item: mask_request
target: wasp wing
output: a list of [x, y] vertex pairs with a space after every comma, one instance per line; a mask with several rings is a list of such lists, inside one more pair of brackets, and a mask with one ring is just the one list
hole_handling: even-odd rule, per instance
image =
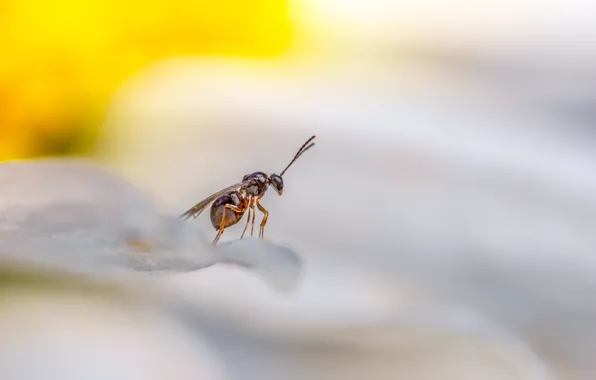
[[204, 211], [206, 207], [210, 204], [218, 197], [224, 193], [233, 190], [238, 189], [243, 183], [237, 183], [227, 187], [211, 195], [205, 199], [198, 203], [188, 210], [181, 215], [180, 218], [187, 219], [191, 217], [196, 218]]

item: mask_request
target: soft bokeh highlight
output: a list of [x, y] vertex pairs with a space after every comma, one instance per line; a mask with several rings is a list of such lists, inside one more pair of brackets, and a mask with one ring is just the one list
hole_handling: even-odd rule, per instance
[[61, 0], [50, 2], [41, 2], [33, 0], [7, 0], [0, 5], [0, 48], [3, 57], [0, 61], [0, 159], [21, 158], [42, 155], [85, 153], [95, 144], [107, 100], [119, 84], [145, 65], [159, 58], [180, 55], [212, 54], [251, 57], [268, 57], [283, 53], [291, 41], [291, 29], [284, 0], [234, 0], [225, 2], [176, 0], [170, 1], [85, 1]]

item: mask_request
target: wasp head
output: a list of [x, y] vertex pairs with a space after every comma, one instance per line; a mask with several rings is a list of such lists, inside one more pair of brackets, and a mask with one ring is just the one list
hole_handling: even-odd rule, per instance
[[272, 174], [269, 178], [270, 182], [277, 194], [281, 196], [283, 192], [284, 183], [282, 177], [276, 174]]

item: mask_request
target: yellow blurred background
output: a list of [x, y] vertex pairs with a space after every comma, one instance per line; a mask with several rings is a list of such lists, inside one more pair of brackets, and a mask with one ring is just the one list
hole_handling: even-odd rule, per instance
[[83, 2], [71, 0], [44, 1], [30, 0], [5, 0], [0, 3], [0, 105], [0, 160], [45, 156], [86, 153], [93, 146], [108, 98], [117, 86], [136, 71], [154, 60], [169, 56], [195, 54], [230, 55], [248, 57], [270, 57], [284, 52], [290, 45], [292, 32], [285, 0], [231, 0], [220, 2], [204, 0], [132, 1], [91, 0]]

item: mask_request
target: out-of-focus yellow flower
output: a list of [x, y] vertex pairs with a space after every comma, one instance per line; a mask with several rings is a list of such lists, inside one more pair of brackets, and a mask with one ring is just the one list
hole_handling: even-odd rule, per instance
[[281, 53], [290, 43], [291, 31], [284, 0], [165, 0], [161, 1], [67, 0], [44, 1], [28, 0], [3, 0], [0, 4], [0, 159], [28, 157], [39, 155], [83, 152], [93, 140], [107, 98], [119, 83], [149, 62], [167, 56], [193, 54], [212, 54], [262, 57]]

